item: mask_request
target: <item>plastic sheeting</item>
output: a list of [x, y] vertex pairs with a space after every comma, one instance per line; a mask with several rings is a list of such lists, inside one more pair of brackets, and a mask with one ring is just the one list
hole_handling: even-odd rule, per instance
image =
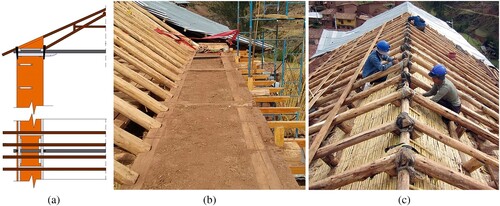
[[345, 32], [337, 31], [324, 30], [320, 39], [316, 53], [311, 58], [316, 57], [333, 50], [361, 36], [365, 33], [370, 31], [399, 16], [407, 12], [413, 16], [418, 15], [422, 17], [426, 21], [427, 25], [446, 37], [466, 51], [489, 66], [494, 66], [484, 55], [471, 45], [457, 32], [453, 29], [449, 27], [447, 23], [435, 17], [423, 10], [415, 6], [409, 2], [406, 2], [368, 20], [361, 26], [350, 31]]

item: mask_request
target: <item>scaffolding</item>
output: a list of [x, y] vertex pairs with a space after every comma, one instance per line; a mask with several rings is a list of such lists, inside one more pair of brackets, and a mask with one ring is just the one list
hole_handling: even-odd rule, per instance
[[[269, 80], [274, 80], [279, 83], [272, 85], [275, 87], [284, 87], [284, 89], [279, 91], [279, 96], [290, 96], [290, 99], [281, 104], [289, 106], [291, 105], [301, 107], [305, 106], [300, 102], [303, 96], [304, 84], [303, 78], [304, 74], [305, 30], [305, 20], [304, 15], [290, 15], [289, 8], [294, 4], [303, 5], [305, 13], [305, 2], [291, 2], [287, 1], [283, 2], [271, 1], [273, 2], [260, 1], [254, 2], [249, 0], [249, 13], [247, 17], [240, 14], [240, 2], [238, 2], [237, 15], [237, 24], [241, 34], [249, 37], [248, 46], [248, 79], [254, 75], [252, 71], [253, 65], [252, 57], [256, 60], [260, 57], [260, 68], [265, 68], [265, 58], [272, 59], [272, 71]], [[302, 37], [280, 37], [280, 31], [284, 31], [282, 22], [291, 22], [301, 25], [302, 33]], [[304, 120], [304, 114], [302, 110], [297, 112], [291, 117], [280, 114], [264, 114], [267, 116], [271, 116], [276, 120]], [[248, 31], [241, 31], [241, 20], [247, 18], [249, 26]], [[240, 37], [238, 36], [236, 45], [237, 49], [237, 55], [240, 56]], [[293, 136], [298, 137], [299, 132], [296, 128]], [[274, 26], [274, 28], [265, 27], [270, 25]], [[255, 45], [260, 46], [260, 49], [255, 48]], [[266, 48], [271, 47], [271, 49]]]

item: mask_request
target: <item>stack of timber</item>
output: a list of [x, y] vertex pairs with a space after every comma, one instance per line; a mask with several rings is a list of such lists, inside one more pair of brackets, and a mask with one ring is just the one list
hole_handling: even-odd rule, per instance
[[141, 140], [142, 136], [152, 129], [162, 127], [161, 123], [154, 118], [168, 110], [164, 103], [172, 97], [172, 90], [177, 87], [177, 83], [186, 66], [192, 59], [196, 50], [190, 46], [176, 42], [172, 37], [158, 33], [154, 29], [160, 29], [178, 36], [182, 34], [157, 19], [145, 10], [133, 2], [114, 2], [114, 113], [115, 175], [115, 186], [120, 188], [120, 184], [129, 185], [134, 184], [140, 174], [125, 166], [132, 164], [136, 155], [151, 150], [151, 145]]
[[[311, 93], [309, 101], [310, 113], [309, 137], [311, 143], [309, 152], [310, 189], [445, 189], [449, 190], [462, 189], [498, 189], [498, 70], [492, 69], [457, 47], [454, 43], [430, 27], [425, 28], [425, 33], [408, 24], [409, 13], [404, 13], [321, 57], [324, 61], [310, 74], [309, 80]], [[448, 70], [447, 78], [457, 87], [462, 103], [462, 112], [458, 115], [420, 94], [430, 89], [433, 83], [427, 73], [438, 63], [443, 64]], [[369, 54], [379, 40], [387, 40], [391, 46], [389, 55], [403, 60], [383, 72], [362, 79], [360, 73]], [[373, 86], [363, 92], [363, 84], [387, 75], [387, 81]], [[456, 58], [450, 59], [446, 54], [452, 52], [457, 53]], [[441, 120], [441, 115], [452, 121], [447, 125]]]
[[[295, 132], [296, 129], [303, 131], [305, 130], [305, 121], [288, 120], [284, 118], [281, 120], [276, 119], [277, 115], [282, 117], [299, 115], [303, 113], [304, 108], [296, 105], [290, 107], [282, 106], [276, 106], [290, 100], [290, 96], [280, 96], [279, 93], [285, 88], [281, 87], [273, 87], [275, 80], [270, 80], [270, 72], [266, 72], [262, 66], [263, 62], [254, 59], [255, 57], [248, 58], [248, 51], [239, 51], [239, 55], [235, 58], [244, 79], [246, 80], [248, 87], [252, 94], [255, 102], [264, 116], [268, 119], [268, 125], [272, 130], [275, 138], [275, 144], [283, 149], [282, 154], [288, 165], [294, 175], [305, 176], [305, 137], [296, 138], [292, 136], [285, 138], [287, 129]], [[249, 65], [252, 65], [249, 76]], [[299, 104], [304, 102], [296, 101], [295, 103]], [[251, 58], [252, 63], [247, 62]]]

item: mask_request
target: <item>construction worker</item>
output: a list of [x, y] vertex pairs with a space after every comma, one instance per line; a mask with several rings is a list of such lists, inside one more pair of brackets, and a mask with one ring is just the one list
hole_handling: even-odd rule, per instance
[[[371, 52], [366, 61], [363, 67], [362, 76], [364, 78], [368, 77], [378, 72], [384, 71], [393, 65], [398, 63], [397, 59], [389, 57], [388, 54], [390, 47], [389, 43], [385, 40], [381, 40], [376, 44], [376, 48]], [[375, 80], [370, 83], [378, 83], [386, 81], [387, 76]], [[369, 83], [365, 85], [365, 89], [371, 86]], [[389, 61], [385, 64], [382, 64], [382, 60]]]
[[[433, 80], [434, 84], [430, 90], [422, 94], [424, 97], [433, 96], [431, 100], [453, 111], [459, 115], [461, 108], [461, 102], [456, 88], [452, 82], [445, 78], [447, 72], [445, 67], [440, 64], [436, 64], [428, 74]], [[443, 121], [447, 124], [449, 120], [443, 117]]]
[[411, 22], [415, 27], [416, 25], [416, 28], [422, 31], [426, 30], [425, 29], [425, 25], [426, 26], [425, 20], [424, 20], [419, 16], [412, 16], [408, 18], [408, 22]]

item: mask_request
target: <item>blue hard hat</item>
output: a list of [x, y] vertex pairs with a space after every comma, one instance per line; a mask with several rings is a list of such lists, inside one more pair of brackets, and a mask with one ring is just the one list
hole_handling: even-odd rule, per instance
[[439, 64], [438, 64], [434, 66], [428, 74], [429, 76], [434, 77], [443, 77], [445, 76], [447, 72], [445, 67], [443, 65]]
[[380, 40], [382, 41], [379, 41], [376, 45], [378, 51], [382, 53], [386, 53], [389, 52], [390, 48], [390, 46], [388, 42], [384, 40]]

